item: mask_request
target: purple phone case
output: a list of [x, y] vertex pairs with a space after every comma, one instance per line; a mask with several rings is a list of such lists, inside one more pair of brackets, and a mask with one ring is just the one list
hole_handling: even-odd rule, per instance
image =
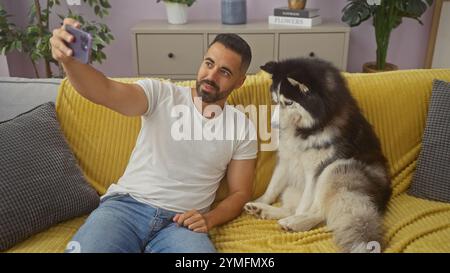
[[66, 25], [65, 27], [66, 31], [73, 35], [75, 39], [75, 40], [67, 45], [73, 50], [73, 54], [72, 56], [77, 59], [81, 62], [85, 64], [89, 63], [90, 59], [91, 52], [92, 46], [92, 36], [88, 33], [79, 29], [69, 26], [71, 25]]

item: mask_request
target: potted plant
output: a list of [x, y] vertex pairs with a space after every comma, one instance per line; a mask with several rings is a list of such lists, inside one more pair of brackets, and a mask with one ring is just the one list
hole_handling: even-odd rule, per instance
[[[196, 0], [162, 0], [165, 4], [167, 13], [168, 22], [171, 24], [183, 24], [187, 23], [187, 8], [191, 6], [195, 1]], [[161, 0], [157, 0], [157, 3], [161, 2]]]
[[349, 0], [349, 2], [343, 9], [342, 21], [353, 27], [359, 25], [373, 16], [373, 25], [375, 29], [375, 35], [377, 47], [376, 54], [376, 62], [365, 64], [365, 72], [372, 72], [398, 69], [395, 66], [386, 62], [387, 53], [389, 44], [390, 35], [393, 30], [401, 24], [403, 17], [415, 19], [422, 25], [420, 18], [427, 8], [432, 5], [433, 0]]
[[[50, 16], [53, 9], [59, 10], [55, 7], [60, 5], [60, 0], [49, 0], [43, 1], [35, 0], [30, 4], [29, 23], [23, 30], [8, 20], [10, 16], [0, 3], [0, 54], [5, 54], [15, 50], [24, 53], [30, 58], [36, 77], [40, 78], [39, 72], [37, 66], [38, 61], [43, 60], [45, 68], [45, 77], [50, 78], [55, 76], [51, 68], [52, 63], [58, 66], [59, 70], [59, 77], [63, 77], [64, 71], [59, 65], [57, 61], [53, 59], [49, 41], [52, 35], [49, 25], [50, 21]], [[107, 25], [93, 21], [85, 21], [83, 17], [74, 13], [69, 9], [68, 15], [58, 15], [62, 22], [64, 17], [70, 17], [79, 21], [82, 25], [82, 29], [91, 33], [94, 37], [91, 58], [91, 62], [97, 62], [101, 63], [106, 57], [103, 51], [104, 47], [111, 42], [114, 38]], [[87, 3], [94, 9], [95, 14], [101, 18], [109, 13], [108, 11], [111, 7], [108, 0], [82, 0]]]

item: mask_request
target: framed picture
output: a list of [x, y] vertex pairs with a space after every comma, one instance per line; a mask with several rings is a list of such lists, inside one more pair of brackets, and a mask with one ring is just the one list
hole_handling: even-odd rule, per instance
[[432, 24], [430, 34], [426, 59], [425, 64], [425, 68], [450, 68], [450, 0], [436, 0], [434, 10]]

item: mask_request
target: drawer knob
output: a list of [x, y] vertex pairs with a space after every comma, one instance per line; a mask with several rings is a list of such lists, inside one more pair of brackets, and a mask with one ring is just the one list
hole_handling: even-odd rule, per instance
[[174, 56], [174, 54], [173, 53], [169, 53], [168, 56], [169, 58], [173, 58]]
[[309, 55], [309, 57], [315, 57], [315, 53], [314, 52], [310, 52]]

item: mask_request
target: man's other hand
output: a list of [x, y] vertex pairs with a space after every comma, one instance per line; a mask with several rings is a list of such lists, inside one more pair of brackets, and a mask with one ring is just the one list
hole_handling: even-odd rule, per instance
[[179, 226], [183, 226], [195, 232], [201, 232], [206, 233], [210, 230], [209, 229], [206, 218], [196, 210], [190, 210], [190, 211], [180, 214], [176, 214], [173, 219], [173, 221], [177, 223]]

